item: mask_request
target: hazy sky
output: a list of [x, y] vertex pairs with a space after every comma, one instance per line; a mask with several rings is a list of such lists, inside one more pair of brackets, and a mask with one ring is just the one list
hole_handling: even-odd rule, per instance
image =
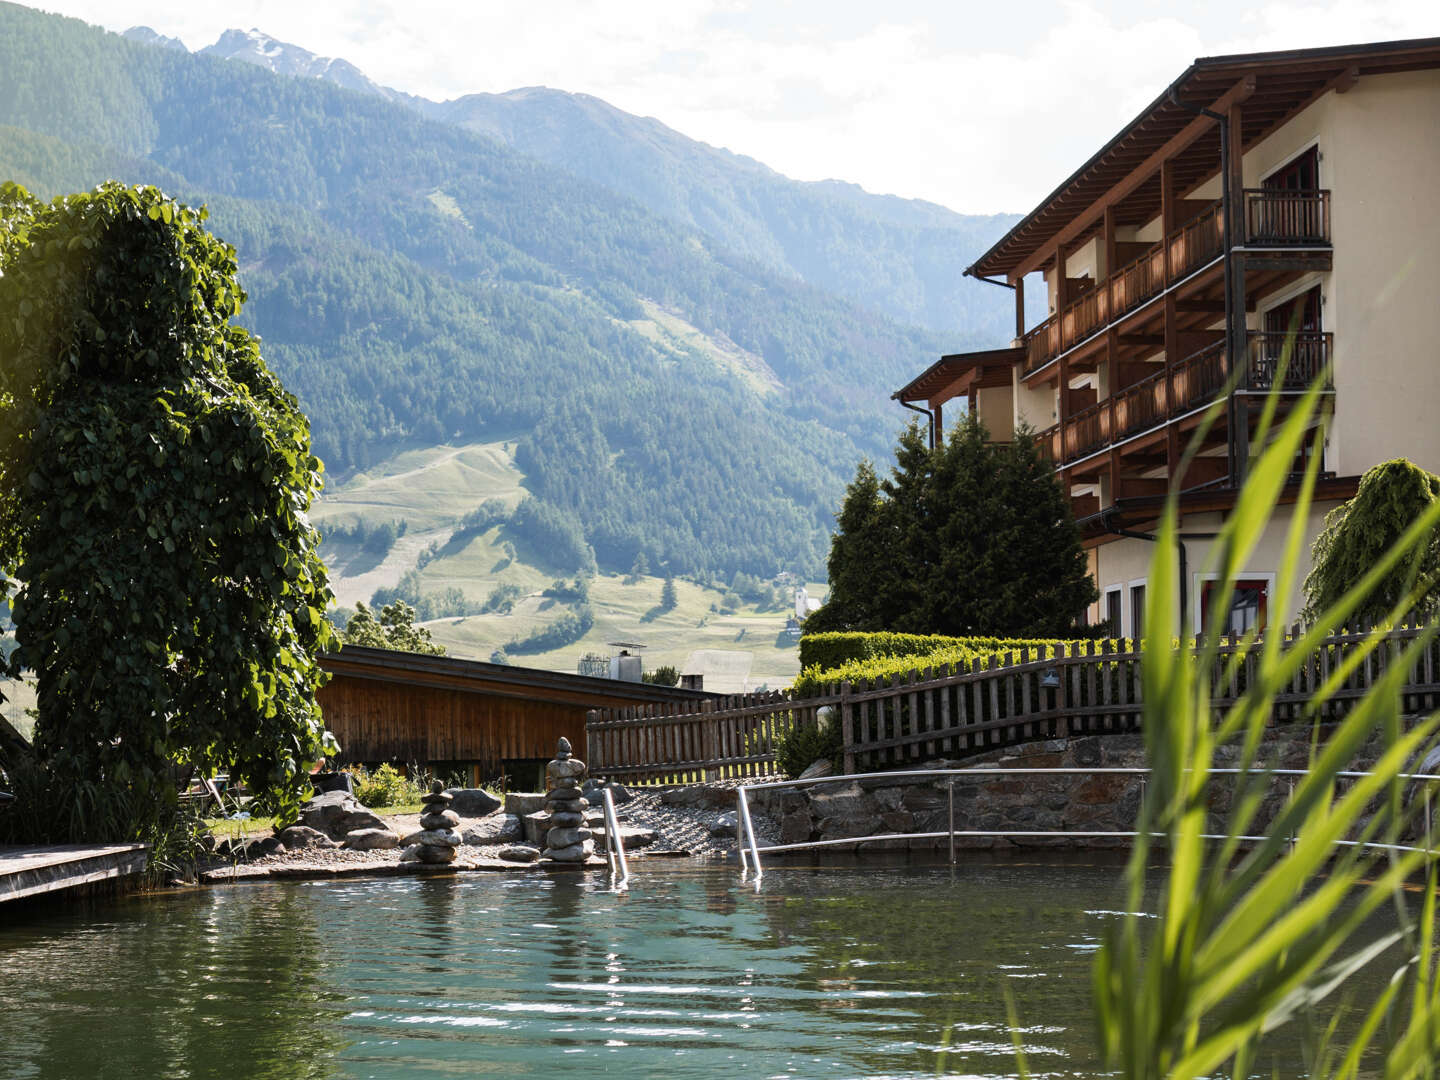
[[118, 31], [140, 23], [200, 49], [229, 27], [255, 28], [320, 54], [346, 58], [382, 84], [437, 99], [537, 85], [594, 94], [627, 111], [656, 117], [686, 135], [754, 157], [797, 179], [847, 179], [874, 191], [929, 199], [965, 212], [1027, 211], [1200, 55], [1440, 35], [1440, 6], [1433, 0], [1340, 0], [1258, 4], [1221, 0], [1192, 4], [1153, 2], [872, 0], [352, 0], [51, 0], [38, 5]]

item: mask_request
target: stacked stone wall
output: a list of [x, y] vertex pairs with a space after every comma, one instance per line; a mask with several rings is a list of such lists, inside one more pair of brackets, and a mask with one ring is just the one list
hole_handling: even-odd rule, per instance
[[[1141, 734], [1112, 734], [1049, 740], [996, 751], [960, 762], [937, 761], [917, 762], [915, 768], [966, 768], [978, 775], [954, 778], [955, 830], [1070, 833], [1134, 831], [1145, 779], [1142, 775], [1082, 771], [1147, 766]], [[949, 778], [882, 778], [838, 781], [807, 788], [752, 792], [752, 810], [775, 821], [781, 845], [897, 833], [945, 832], [949, 829]], [[1265, 768], [1305, 769], [1310, 758], [1311, 728], [1299, 724], [1276, 726], [1266, 733], [1259, 760]], [[1048, 837], [956, 837], [957, 848], [1038, 847], [1125, 847], [1129, 838], [1074, 836]], [[1215, 775], [1210, 781], [1210, 832], [1223, 831], [1233, 790], [1233, 778]], [[946, 849], [948, 837], [875, 841], [853, 847], [840, 844], [837, 850]], [[1255, 823], [1258, 831], [1267, 829], [1288, 795], [1288, 780], [1276, 777]], [[1082, 772], [1050, 775], [985, 774], [987, 768], [1078, 769]], [[1221, 747], [1216, 756], [1216, 769], [1239, 765], [1239, 747]], [[1378, 755], [1378, 742], [1357, 756], [1351, 768], [1361, 771], [1372, 766]]]

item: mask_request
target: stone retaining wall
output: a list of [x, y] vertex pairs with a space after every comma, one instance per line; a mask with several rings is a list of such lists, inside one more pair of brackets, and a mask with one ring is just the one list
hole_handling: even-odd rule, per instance
[[[981, 775], [954, 780], [955, 830], [1063, 832], [1133, 831], [1145, 778], [1126, 774], [983, 775], [985, 768], [1143, 768], [1147, 764], [1141, 734], [1111, 734], [1051, 740], [1009, 748], [957, 762], [916, 762], [915, 768], [975, 768]], [[837, 781], [808, 788], [753, 792], [749, 797], [754, 812], [776, 821], [781, 845], [892, 833], [945, 832], [949, 827], [949, 778], [880, 778], [862, 781]], [[1309, 725], [1280, 725], [1267, 732], [1260, 758], [1268, 768], [1303, 769], [1308, 764], [1310, 732]], [[957, 847], [1128, 847], [1129, 839], [1077, 836], [1046, 838], [956, 837]], [[835, 848], [840, 851], [897, 849], [930, 850], [947, 848], [948, 837], [932, 839], [896, 839]], [[1232, 790], [1228, 777], [1215, 776], [1211, 783], [1211, 833], [1222, 829]], [[1289, 792], [1287, 782], [1279, 777], [1256, 822], [1260, 830], [1266, 829]], [[1217, 769], [1238, 765], [1238, 747], [1224, 747], [1215, 755]], [[1377, 754], [1367, 750], [1350, 767], [1359, 770], [1372, 766]]]

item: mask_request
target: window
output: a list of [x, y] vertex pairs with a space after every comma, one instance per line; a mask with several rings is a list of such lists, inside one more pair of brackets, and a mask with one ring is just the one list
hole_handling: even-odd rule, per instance
[[1130, 585], [1130, 603], [1131, 615], [1129, 636], [1137, 641], [1143, 638], [1144, 628], [1144, 613], [1146, 588], [1144, 583]]
[[1122, 619], [1123, 615], [1122, 598], [1122, 592], [1120, 586], [1115, 586], [1106, 590], [1104, 598], [1104, 618], [1108, 633], [1113, 637], [1119, 637], [1122, 632]]
[[1312, 191], [1319, 188], [1319, 153], [1318, 146], [1312, 146], [1260, 181], [1262, 188], [1269, 190], [1294, 191]]
[[[1268, 607], [1269, 578], [1237, 579], [1234, 590], [1229, 599], [1228, 610], [1221, 629], [1225, 633], [1244, 634], [1252, 629], [1263, 630], [1266, 622]], [[1217, 581], [1205, 581], [1201, 591], [1201, 629], [1210, 622], [1212, 605], [1220, 601]]]

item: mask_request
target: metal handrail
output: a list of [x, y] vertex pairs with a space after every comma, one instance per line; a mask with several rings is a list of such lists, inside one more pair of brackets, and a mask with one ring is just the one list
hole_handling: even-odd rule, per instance
[[[1013, 775], [1149, 775], [1154, 771], [1147, 767], [1061, 767], [1053, 768], [979, 767], [902, 770], [824, 776], [800, 780], [774, 781], [742, 786], [737, 789], [738, 814], [737, 829], [743, 882], [748, 874], [747, 858], [754, 871], [757, 889], [763, 873], [748, 804], [747, 791], [772, 790], [851, 781], [913, 777], [950, 777], [949, 830], [941, 832], [901, 832], [766, 846], [768, 854], [881, 841], [950, 838], [950, 862], [955, 862], [954, 838], [1012, 838], [1035, 839], [1074, 838], [1108, 838], [1133, 839], [1145, 834], [1136, 831], [1096, 830], [954, 830], [953, 786], [955, 778]], [[1205, 770], [1207, 775], [1249, 775], [1279, 777], [1309, 776], [1306, 769], [1261, 769], [1213, 768]], [[1430, 843], [1430, 787], [1425, 787], [1427, 847], [1423, 848], [1358, 841], [1336, 841], [1336, 845], [1373, 847], [1378, 849], [1408, 851], [1434, 851]], [[1440, 774], [1396, 773], [1395, 780], [1440, 782]], [[1359, 779], [1373, 774], [1362, 771], [1341, 771], [1334, 774], [1338, 779]], [[1232, 838], [1248, 842], [1264, 842], [1269, 837], [1246, 835]], [[1221, 834], [1205, 834], [1200, 838], [1208, 840], [1232, 839]], [[1162, 838], [1164, 833], [1148, 833], [1153, 838]]]
[[606, 831], [606, 856], [612, 878], [612, 886], [617, 892], [628, 889], [629, 873], [617, 817], [611, 792], [608, 787], [601, 789]]

